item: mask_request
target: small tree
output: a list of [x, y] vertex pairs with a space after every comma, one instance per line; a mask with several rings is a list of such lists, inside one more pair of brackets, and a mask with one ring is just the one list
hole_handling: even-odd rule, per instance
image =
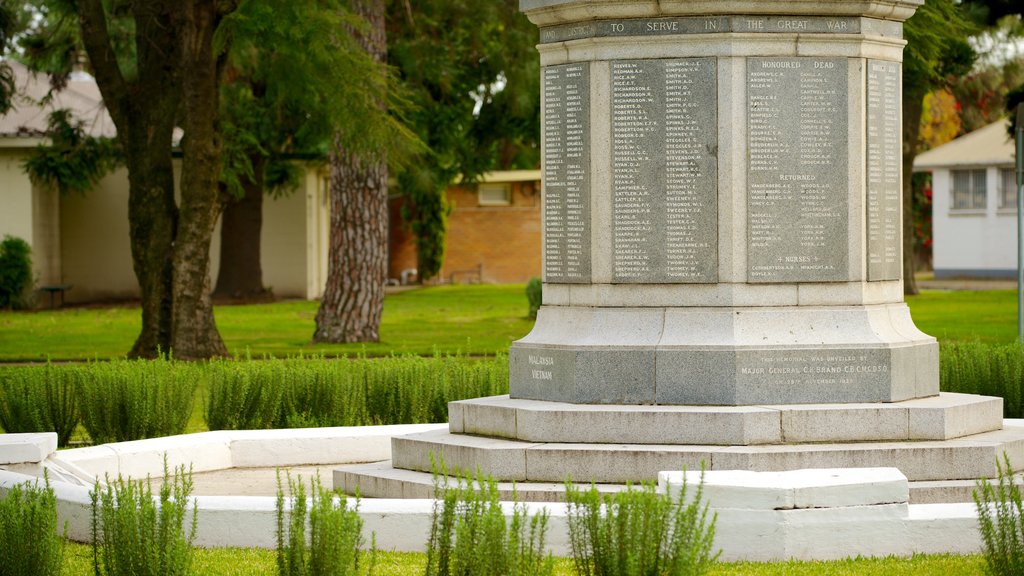
[[31, 249], [28, 243], [21, 239], [6, 234], [0, 245], [0, 309], [18, 309], [27, 307], [29, 291], [32, 285], [32, 274]]

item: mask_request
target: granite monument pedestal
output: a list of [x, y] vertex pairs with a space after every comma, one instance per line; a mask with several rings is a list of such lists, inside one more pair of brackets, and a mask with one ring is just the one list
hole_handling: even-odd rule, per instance
[[1003, 429], [1001, 399], [939, 394], [937, 342], [916, 329], [902, 296], [901, 26], [924, 0], [857, 1], [737, 0], [520, 0], [523, 11], [539, 27], [542, 88], [543, 303], [532, 333], [511, 345], [509, 397], [450, 404], [450, 432], [394, 439], [391, 473], [381, 466], [336, 473], [336, 484], [370, 495], [422, 494], [432, 452], [453, 466], [521, 482], [556, 483], [566, 479], [612, 483], [654, 479], [660, 470], [688, 468], [775, 470], [816, 467], [896, 466], [912, 481], [964, 481], [993, 474], [1001, 451], [1024, 463], [1024, 429]]

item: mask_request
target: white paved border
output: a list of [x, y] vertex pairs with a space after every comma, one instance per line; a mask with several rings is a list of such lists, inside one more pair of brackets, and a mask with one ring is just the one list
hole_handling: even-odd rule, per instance
[[[829, 559], [857, 556], [909, 555], [915, 553], [977, 553], [980, 549], [976, 512], [972, 504], [907, 505], [906, 479], [895, 469], [842, 469], [765, 473], [714, 471], [705, 473], [706, 496], [717, 515], [716, 546], [722, 549], [722, 560]], [[344, 428], [212, 432], [98, 446], [51, 453], [48, 459], [79, 477], [161, 474], [165, 453], [171, 466], [192, 463], [196, 472], [236, 467], [266, 467], [382, 460], [390, 457], [390, 436], [446, 427], [442, 424]], [[197, 545], [274, 548], [276, 523], [275, 497], [230, 496], [196, 496], [199, 515]], [[421, 552], [429, 534], [432, 500], [366, 499], [359, 503], [367, 534], [374, 531], [380, 549]], [[67, 523], [69, 537], [86, 542], [90, 537], [90, 486], [50, 478], [57, 496], [60, 525]], [[555, 555], [569, 555], [565, 505], [529, 503], [530, 510], [548, 509], [550, 515], [548, 545]], [[0, 471], [0, 494], [15, 484], [33, 481], [37, 478], [10, 469], [34, 470], [40, 462], [9, 462]], [[0, 435], [0, 460], [6, 453], [3, 445], [13, 443], [25, 455], [25, 436]], [[670, 488], [681, 481], [679, 473], [666, 474], [662, 482]], [[49, 446], [49, 438], [39, 438], [38, 445]]]

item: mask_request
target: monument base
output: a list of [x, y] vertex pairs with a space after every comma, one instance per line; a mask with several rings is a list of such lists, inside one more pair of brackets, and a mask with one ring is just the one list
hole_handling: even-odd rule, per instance
[[896, 467], [908, 478], [924, 501], [967, 501], [975, 479], [995, 477], [997, 460], [1005, 451], [1013, 462], [1024, 462], [1024, 426], [1003, 426], [1001, 398], [944, 393], [935, 397], [888, 404], [770, 405], [746, 407], [672, 406], [583, 406], [495, 397], [454, 402], [449, 405], [449, 430], [393, 438], [391, 463], [351, 466], [335, 471], [334, 488], [369, 497], [431, 497], [431, 458], [443, 458], [449, 470], [478, 471], [502, 482], [515, 482], [521, 500], [559, 500], [565, 479], [602, 485], [612, 491], [629, 482], [655, 481], [659, 472], [686, 469], [776, 471], [816, 468]]
[[915, 327], [904, 302], [858, 306], [619, 308], [610, 307], [542, 306], [533, 332], [513, 344], [510, 353], [510, 391], [513, 398], [589, 404], [730, 405], [894, 402], [938, 395], [938, 344]]

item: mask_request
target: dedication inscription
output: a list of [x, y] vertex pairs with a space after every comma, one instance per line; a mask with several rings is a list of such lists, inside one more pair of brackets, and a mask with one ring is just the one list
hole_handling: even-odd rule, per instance
[[589, 68], [586, 63], [545, 67], [544, 72], [544, 162], [544, 278], [547, 283], [589, 283], [591, 279], [590, 232], [590, 192], [589, 169], [590, 160], [589, 121], [590, 104], [589, 100], [590, 82]]
[[613, 254], [613, 281], [617, 283], [713, 283], [718, 281], [717, 256], [717, 68], [714, 58], [619, 61], [611, 63], [612, 213]]
[[899, 280], [901, 272], [901, 259], [902, 247], [900, 243], [901, 173], [901, 157], [900, 86], [901, 68], [899, 63], [873, 60], [868, 60], [867, 71], [867, 236], [868, 281]]
[[750, 282], [817, 282], [848, 280], [848, 175], [847, 168], [848, 110], [847, 59], [799, 57], [795, 58], [747, 58], [748, 167], [748, 277]]

